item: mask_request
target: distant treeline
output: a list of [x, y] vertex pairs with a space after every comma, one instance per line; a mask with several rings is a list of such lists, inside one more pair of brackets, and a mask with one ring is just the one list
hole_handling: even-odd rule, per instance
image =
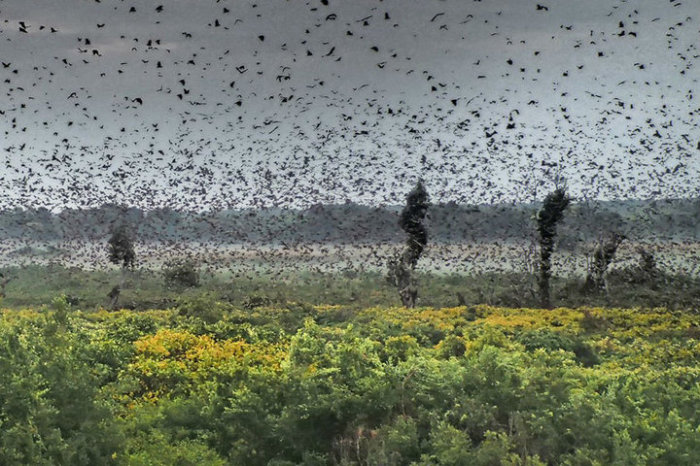
[[[56, 214], [46, 209], [14, 209], [0, 212], [0, 240], [13, 238], [34, 241], [103, 240], [108, 237], [114, 224], [124, 222], [131, 226], [137, 241], [203, 241], [219, 243], [276, 243], [323, 242], [356, 243], [403, 242], [403, 233], [396, 227], [401, 206], [372, 207], [348, 203], [341, 205], [317, 205], [302, 210], [275, 208], [232, 210], [198, 213], [165, 209], [146, 210], [116, 205], [107, 205], [90, 209], [68, 209]], [[573, 203], [560, 228], [560, 247], [565, 249], [579, 242], [596, 240], [604, 231], [624, 231], [630, 239], [678, 241], [700, 240], [700, 198], [644, 201], [601, 201]], [[431, 243], [442, 243], [472, 241], [504, 241], [530, 238], [533, 233], [533, 216], [539, 204], [460, 205], [449, 203], [430, 206], [427, 223]]]

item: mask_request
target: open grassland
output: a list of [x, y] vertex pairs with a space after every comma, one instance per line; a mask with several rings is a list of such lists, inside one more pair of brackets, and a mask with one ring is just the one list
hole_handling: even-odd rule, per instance
[[183, 300], [174, 308], [143, 311], [80, 311], [58, 297], [50, 306], [2, 311], [0, 322], [0, 430], [0, 464], [195, 464], [199, 465], [384, 464], [450, 465], [631, 464], [700, 465], [700, 315], [660, 308], [559, 308], [552, 310], [474, 306], [435, 308], [362, 307], [294, 303], [240, 306], [202, 296]]
[[[248, 273], [232, 270], [208, 271], [200, 267], [198, 287], [168, 286], [161, 270], [139, 269], [128, 272], [119, 302], [122, 307], [138, 310], [169, 307], [205, 294], [211, 298], [244, 308], [257, 304], [284, 306], [289, 301], [308, 303], [314, 305], [325, 304], [342, 305], [359, 309], [378, 305], [393, 306], [400, 304], [397, 291], [380, 272], [349, 270], [334, 272], [295, 270]], [[637, 306], [692, 310], [700, 310], [700, 278], [682, 274], [658, 273], [655, 277], [643, 276], [633, 267], [613, 269], [607, 276], [607, 292], [591, 293], [584, 290], [584, 276], [555, 276], [552, 283], [552, 294], [555, 305], [574, 307], [582, 306], [629, 307]], [[1, 270], [10, 280], [6, 287], [2, 305], [9, 308], [35, 307], [49, 304], [55, 296], [65, 294], [73, 305], [88, 311], [110, 306], [109, 291], [120, 282], [119, 270], [87, 270], [56, 265], [5, 268]], [[516, 307], [534, 306], [538, 303], [535, 278], [533, 273], [498, 272], [466, 274], [421, 272], [418, 276], [419, 305], [437, 307], [482, 303], [493, 305]]]

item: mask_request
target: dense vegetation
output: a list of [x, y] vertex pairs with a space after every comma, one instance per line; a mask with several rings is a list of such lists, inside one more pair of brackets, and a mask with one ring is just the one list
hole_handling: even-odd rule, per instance
[[272, 306], [250, 304], [247, 310], [203, 296], [184, 300], [172, 310], [83, 312], [73, 309], [65, 298], [56, 298], [51, 306], [31, 310], [4, 310], [0, 322], [0, 418], [2, 425], [0, 464], [193, 464], [458, 464], [571, 464], [700, 464], [700, 318], [692, 313], [655, 309], [558, 308], [550, 311], [490, 307], [418, 308], [377, 307], [362, 309], [289, 303]]
[[599, 241], [586, 275], [553, 276], [551, 257], [569, 199], [561, 189], [548, 196], [536, 217], [540, 246], [539, 266], [519, 271], [464, 275], [420, 272], [415, 267], [428, 239], [424, 221], [429, 199], [419, 182], [401, 214], [399, 224], [407, 234], [407, 246], [385, 273], [350, 267], [333, 272], [273, 269], [215, 268], [188, 258], [173, 258], [158, 270], [141, 263], [137, 268], [133, 238], [126, 224], [114, 224], [107, 257], [122, 270], [88, 270], [54, 264], [4, 268], [2, 272], [0, 335], [0, 464], [256, 465], [325, 464], [352, 465], [507, 465], [700, 464], [700, 316], [700, 278], [683, 269], [658, 267], [654, 253], [639, 245], [639, 263], [609, 268], [622, 237], [612, 246]]

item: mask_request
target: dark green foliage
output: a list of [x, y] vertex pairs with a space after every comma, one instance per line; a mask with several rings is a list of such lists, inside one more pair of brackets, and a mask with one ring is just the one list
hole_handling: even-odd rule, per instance
[[[0, 211], [0, 231], [4, 234], [3, 238], [26, 238], [28, 223], [38, 225], [32, 231], [31, 238], [44, 242], [62, 241], [75, 225], [81, 225], [85, 237], [91, 240], [99, 240], [110, 235], [110, 221], [120, 219], [135, 227], [134, 233], [146, 241], [164, 238], [178, 242], [205, 239], [211, 239], [213, 243], [225, 243], [234, 237], [256, 242], [263, 239], [264, 232], [277, 231], [281, 240], [290, 243], [323, 241], [336, 242], [360, 234], [360, 241], [368, 243], [388, 242], [395, 238], [395, 206], [372, 207], [349, 203], [339, 205], [323, 204], [303, 210], [257, 209], [223, 210], [213, 218], [210, 212], [175, 211], [166, 207], [144, 211], [139, 209], [108, 205], [93, 209], [65, 209], [60, 214], [40, 213], [30, 208]], [[700, 239], [697, 219], [700, 214], [700, 200], [688, 199], [596, 201], [576, 203], [581, 216], [567, 215], [561, 226], [560, 235], [565, 229], [581, 234], [584, 241], [595, 241], [600, 232], [600, 224], [615, 229], [634, 224], [635, 236], [646, 238], [655, 237], [669, 237], [691, 239]], [[531, 204], [502, 205], [472, 205], [448, 203], [431, 205], [431, 239], [437, 242], [460, 242], [469, 239], [488, 241], [502, 240], [506, 237], [521, 239], [521, 229], [511, 228], [516, 225], [526, 225], [531, 214]], [[53, 246], [26, 245], [22, 252], [29, 255], [49, 257], [61, 252]], [[299, 220], [294, 228], [289, 228], [290, 221]], [[360, 223], [364, 227], [358, 232]]]
[[676, 306], [672, 302], [685, 301], [698, 302], [700, 295], [700, 280], [684, 275], [673, 276], [660, 270], [657, 265], [655, 256], [645, 248], [639, 247], [637, 251], [639, 255], [638, 263], [609, 273], [609, 281], [616, 284], [621, 289], [625, 287], [630, 291], [626, 294], [629, 299], [640, 299], [652, 305]]
[[12, 277], [6, 277], [4, 273], [0, 271], [0, 299], [5, 298], [6, 294], [5, 292], [6, 286], [12, 279]]
[[428, 236], [427, 231], [423, 223], [429, 206], [429, 196], [421, 180], [419, 180], [416, 186], [407, 196], [406, 203], [400, 215], [399, 225], [408, 235], [404, 252], [389, 261], [387, 278], [391, 284], [398, 288], [400, 297], [404, 306], [409, 307], [415, 307], [418, 293], [414, 271], [418, 261], [427, 243]]
[[585, 331], [590, 332], [597, 332], [604, 331], [610, 325], [604, 318], [594, 315], [589, 311], [585, 309], [583, 310], [584, 316], [581, 322], [581, 326]]
[[127, 269], [134, 268], [135, 258], [135, 253], [132, 239], [126, 224], [122, 224], [115, 228], [108, 242], [108, 255], [110, 262], [121, 266], [121, 270], [120, 283], [112, 288], [107, 296], [110, 300], [109, 308], [113, 309], [117, 308], [120, 296], [125, 284]]
[[249, 295], [244, 298], [241, 304], [243, 308], [248, 310], [252, 310], [259, 307], [268, 306], [272, 304], [272, 300], [268, 296], [254, 295]]
[[[107, 404], [100, 400], [99, 383], [89, 353], [89, 343], [70, 328], [67, 308], [57, 309], [54, 315], [32, 326], [0, 324], [0, 418], [2, 422], [0, 441], [0, 464], [13, 465], [77, 465], [114, 464], [113, 454], [121, 448], [122, 438]], [[56, 306], [65, 304], [64, 300]]]
[[533, 351], [538, 348], [542, 348], [548, 351], [554, 351], [560, 349], [572, 352], [576, 355], [576, 360], [586, 367], [589, 367], [599, 363], [599, 358], [594, 350], [577, 336], [564, 334], [564, 333], [547, 329], [538, 329], [533, 331], [523, 332], [517, 337], [517, 341], [523, 344], [528, 351]]
[[[273, 276], [263, 276], [253, 281], [243, 278], [231, 278], [227, 275], [203, 275], [200, 279], [201, 287], [176, 290], [164, 289], [162, 272], [144, 269], [138, 272], [138, 287], [122, 289], [121, 294], [123, 301], [138, 310], [175, 307], [184, 298], [193, 298], [206, 292], [217, 300], [250, 309], [262, 306], [296, 302], [342, 305], [336, 312], [352, 315], [356, 310], [378, 305], [389, 306], [396, 304], [396, 290], [381, 274], [373, 272], [360, 272], [356, 278], [349, 279], [340, 274], [324, 273], [291, 272]], [[668, 306], [675, 309], [700, 309], [700, 279], [679, 272], [671, 273], [658, 269], [652, 274], [641, 274], [637, 263], [629, 267], [611, 268], [606, 275], [606, 294], [585, 292], [584, 278], [553, 276], [551, 280], [552, 293], [558, 305], [573, 307], [602, 305], [618, 307], [651, 306]], [[119, 271], [74, 270], [57, 266], [33, 266], [9, 270], [15, 278], [8, 286], [7, 295], [2, 301], [3, 306], [17, 309], [50, 304], [54, 296], [62, 293], [79, 298], [80, 309], [91, 310], [105, 305], [105, 297], [119, 278]], [[458, 304], [457, 293], [462, 293], [465, 303], [474, 304], [480, 303], [514, 307], [536, 307], [540, 305], [537, 295], [523, 285], [534, 280], [534, 276], [523, 273], [487, 273], [470, 275], [426, 273], [416, 272], [416, 277], [421, 285], [421, 305], [447, 307]]]
[[399, 225], [408, 235], [404, 257], [404, 263], [412, 269], [415, 267], [427, 243], [427, 231], [423, 223], [429, 206], [429, 196], [422, 182], [423, 181], [419, 181], [414, 189], [407, 195], [406, 204], [400, 215]]
[[643, 283], [650, 284], [654, 289], [658, 284], [657, 280], [661, 275], [657, 267], [656, 259], [653, 254], [644, 248], [639, 248], [638, 252], [640, 255], [639, 264], [637, 268], [637, 273], [634, 279]]
[[648, 275], [655, 275], [658, 271], [655, 258], [652, 253], [643, 248], [639, 248], [638, 250], [640, 257], [639, 267], [642, 272]]
[[[408, 310], [401, 308], [366, 309], [355, 315], [327, 314], [327, 308], [291, 303], [280, 309], [239, 310], [205, 296], [183, 315], [178, 311], [84, 313], [72, 309], [63, 297], [41, 313], [7, 311], [0, 316], [0, 464], [53, 465], [123, 464], [134, 465], [281, 465], [304, 464], [373, 465], [412, 464], [436, 465], [655, 464], [699, 464], [700, 442], [697, 433], [699, 401], [696, 346], [687, 329], [697, 328], [697, 316], [660, 310], [583, 310], [555, 309], [557, 313], [487, 307]], [[218, 311], [217, 321], [209, 323], [198, 317], [207, 308]], [[586, 319], [605, 322], [605, 328], [584, 323]]]
[[203, 294], [193, 298], [183, 299], [178, 306], [178, 314], [182, 316], [191, 317], [195, 317], [200, 319], [207, 323], [213, 323], [221, 320], [224, 312], [232, 308], [229, 304], [219, 301], [209, 294]]
[[543, 308], [551, 308], [550, 291], [551, 265], [551, 257], [553, 252], [558, 223], [562, 220], [565, 211], [569, 206], [571, 199], [566, 192], [566, 187], [557, 187], [554, 191], [548, 194], [545, 199], [542, 207], [537, 214], [537, 230], [539, 237], [540, 251], [538, 285], [540, 296], [540, 303]]
[[459, 357], [463, 356], [466, 350], [465, 343], [463, 339], [455, 335], [447, 335], [439, 344], [437, 347], [440, 356], [447, 358], [452, 357]]
[[107, 325], [107, 336], [111, 339], [119, 343], [130, 344], [146, 335], [155, 333], [158, 327], [157, 323], [151, 316], [144, 314], [129, 314], [111, 321]]

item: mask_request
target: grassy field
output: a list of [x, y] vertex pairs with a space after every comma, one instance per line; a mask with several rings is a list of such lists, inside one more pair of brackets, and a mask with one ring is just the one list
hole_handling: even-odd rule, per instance
[[135, 311], [80, 310], [59, 297], [48, 306], [5, 310], [0, 313], [0, 464], [255, 465], [404, 465], [638, 465], [700, 465], [700, 316], [661, 308], [560, 308], [549, 310], [476, 306], [407, 309], [387, 306], [315, 305], [293, 302], [245, 307], [201, 296], [170, 309]]
[[75, 465], [113, 464], [134, 465], [609, 465], [698, 465], [700, 456], [700, 280], [692, 276], [630, 266], [609, 271], [605, 293], [585, 291], [583, 276], [556, 276], [552, 283], [553, 310], [536, 309], [535, 276], [525, 273], [419, 273], [419, 308], [400, 308], [398, 293], [379, 271], [241, 270], [191, 268], [199, 280], [195, 287], [166, 281], [165, 271], [137, 268], [128, 272], [117, 308], [110, 308], [108, 293], [121, 279], [118, 269], [85, 269], [51, 264], [3, 268], [3, 276], [9, 278], [0, 308], [0, 464]]
[[[289, 271], [246, 273], [225, 270], [210, 272], [200, 271], [199, 287], [166, 287], [162, 271], [137, 268], [128, 274], [119, 305], [132, 309], [168, 308], [203, 295], [242, 307], [257, 303], [283, 305], [287, 302], [304, 302], [312, 305], [327, 304], [364, 308], [378, 305], [392, 306], [401, 304], [398, 295], [380, 272], [347, 270], [342, 272]], [[700, 308], [700, 279], [683, 274], [675, 275], [659, 272], [653, 277], [642, 276], [633, 268], [613, 270], [609, 275], [607, 293], [584, 293], [584, 276], [554, 277], [552, 295], [556, 306], [661, 306], [698, 312]], [[12, 278], [6, 287], [2, 305], [12, 308], [47, 305], [56, 296], [66, 294], [71, 303], [85, 310], [97, 310], [110, 304], [108, 293], [120, 281], [119, 270], [87, 270], [56, 265], [3, 268], [4, 275]], [[446, 274], [423, 272], [419, 274], [419, 305], [441, 307], [462, 304], [484, 304], [510, 306], [537, 306], [535, 280], [533, 274], [517, 273]]]

